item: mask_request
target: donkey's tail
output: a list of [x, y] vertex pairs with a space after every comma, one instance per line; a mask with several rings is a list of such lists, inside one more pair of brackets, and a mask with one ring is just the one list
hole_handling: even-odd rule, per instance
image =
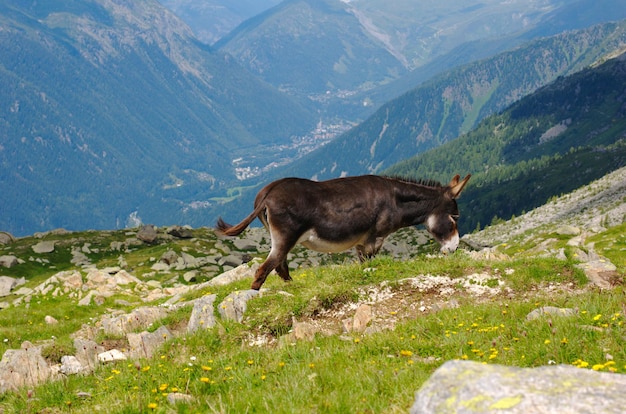
[[258, 203], [255, 209], [244, 219], [238, 224], [233, 226], [227, 223], [220, 217], [218, 219], [216, 225], [216, 230], [221, 234], [229, 236], [234, 236], [238, 235], [244, 231], [252, 222], [255, 218], [259, 216], [265, 208], [264, 203]]

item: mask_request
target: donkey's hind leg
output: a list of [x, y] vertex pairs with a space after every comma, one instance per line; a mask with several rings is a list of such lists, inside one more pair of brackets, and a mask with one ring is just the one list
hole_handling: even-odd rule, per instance
[[291, 281], [292, 279], [289, 273], [288, 263], [286, 257], [279, 265], [275, 270], [282, 279], [286, 281]]
[[289, 274], [287, 259], [287, 254], [295, 244], [297, 240], [297, 237], [278, 237], [270, 231], [270, 235], [272, 239], [272, 246], [269, 254], [266, 260], [255, 273], [255, 278], [250, 289], [259, 290], [262, 285], [271, 271], [275, 269], [281, 278], [287, 281], [292, 280]]
[[268, 257], [255, 273], [255, 278], [250, 289], [259, 290], [272, 270], [276, 270], [280, 277], [286, 281], [292, 280], [289, 274], [286, 258], [286, 253], [282, 254], [275, 254], [274, 250], [273, 248]]

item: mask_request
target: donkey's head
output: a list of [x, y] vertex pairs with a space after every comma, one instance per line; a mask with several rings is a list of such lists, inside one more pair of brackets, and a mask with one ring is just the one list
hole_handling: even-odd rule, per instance
[[442, 188], [443, 194], [438, 204], [433, 210], [424, 223], [426, 228], [441, 245], [441, 252], [445, 254], [453, 252], [457, 249], [459, 242], [459, 235], [457, 227], [457, 221], [459, 217], [459, 212], [456, 200], [472, 175], [468, 175], [460, 182], [460, 175], [456, 175], [446, 187]]

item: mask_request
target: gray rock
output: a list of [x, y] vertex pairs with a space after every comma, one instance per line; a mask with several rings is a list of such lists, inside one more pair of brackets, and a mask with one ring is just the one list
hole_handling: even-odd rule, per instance
[[245, 291], [237, 291], [233, 292], [226, 297], [222, 303], [218, 306], [218, 310], [222, 318], [228, 320], [233, 320], [239, 322], [243, 320], [244, 313], [247, 308], [247, 302], [254, 297], [259, 296], [259, 291], [255, 290], [247, 290]]
[[187, 227], [176, 226], [170, 227], [167, 232], [167, 233], [173, 236], [178, 238], [185, 239], [192, 238], [193, 236], [191, 229]]
[[199, 272], [195, 270], [194, 270], [186, 272], [183, 276], [183, 278], [187, 283], [194, 282], [197, 280], [197, 279]]
[[2, 255], [4, 256], [0, 256], [0, 266], [8, 268], [10, 268], [18, 264], [19, 262], [17, 257], [12, 255]]
[[90, 371], [94, 370], [98, 363], [98, 355], [105, 352], [105, 348], [92, 340], [77, 338], [74, 341], [75, 355], [78, 360], [83, 368]]
[[74, 375], [79, 374], [85, 371], [79, 360], [74, 356], [63, 356], [61, 359], [61, 363], [60, 372], [66, 375]]
[[58, 320], [53, 317], [49, 315], [46, 315], [44, 319], [44, 320], [47, 325], [54, 325], [58, 324]]
[[106, 351], [98, 355], [98, 360], [103, 363], [119, 361], [126, 360], [127, 358], [125, 354], [120, 351], [116, 349], [111, 349], [113, 350]]
[[256, 251], [257, 249], [257, 245], [252, 241], [244, 239], [240, 239], [238, 238], [233, 240], [233, 243], [237, 250], [241, 251], [245, 251], [249, 250]]
[[69, 271], [63, 271], [56, 274], [53, 276], [62, 284], [64, 288], [73, 289], [80, 289], [83, 285], [83, 281], [81, 273], [75, 270]]
[[181, 403], [189, 403], [193, 402], [194, 398], [192, 395], [180, 393], [169, 393], [167, 396], [167, 400], [170, 405], [175, 405]]
[[160, 261], [168, 265], [172, 265], [176, 263], [179, 257], [177, 253], [176, 252], [172, 250], [168, 250], [161, 256]]
[[0, 245], [7, 245], [12, 243], [16, 241], [16, 239], [10, 233], [4, 232], [0, 232]]
[[167, 263], [163, 262], [160, 261], [151, 266], [151, 270], [157, 271], [160, 272], [169, 271], [170, 267]]
[[159, 347], [169, 339], [174, 337], [167, 327], [161, 325], [156, 331], [152, 332], [144, 331], [140, 333], [131, 333], [127, 334], [127, 339], [129, 343], [130, 350], [129, 354], [131, 359], [147, 358], [151, 358]]
[[55, 241], [42, 241], [31, 247], [33, 248], [31, 249], [36, 253], [40, 254], [49, 253], [53, 252], [55, 249]]
[[10, 295], [13, 288], [17, 286], [17, 279], [7, 276], [0, 276], [0, 297], [2, 297]]
[[371, 306], [365, 304], [361, 304], [357, 309], [354, 316], [352, 323], [352, 332], [364, 332], [372, 320], [373, 314]]
[[210, 294], [202, 297], [194, 301], [193, 309], [188, 323], [187, 330], [190, 333], [202, 328], [205, 329], [214, 327], [216, 324], [216, 320], [214, 312], [214, 303], [216, 299], [216, 294]]
[[89, 291], [87, 295], [78, 301], [78, 306], [89, 306], [91, 303], [92, 298], [97, 295], [97, 292], [92, 290], [93, 291]]
[[455, 413], [459, 414], [504, 412], [508, 414], [528, 414], [592, 413], [615, 414], [622, 413], [626, 404], [626, 376], [617, 374], [598, 372], [565, 365], [523, 368], [486, 364], [469, 361], [448, 361], [433, 374], [416, 394], [416, 400], [410, 411], [411, 414]]
[[206, 286], [220, 286], [232, 283], [237, 281], [242, 280], [253, 277], [260, 265], [260, 262], [254, 261], [248, 264], [243, 264], [235, 268], [225, 272], [206, 282]]
[[526, 317], [527, 320], [532, 320], [537, 319], [543, 316], [549, 315], [550, 316], [561, 316], [565, 317], [574, 316], [578, 313], [575, 309], [567, 308], [561, 308], [549, 306], [545, 306], [534, 310], [529, 313]]
[[197, 267], [198, 265], [198, 259], [195, 257], [187, 253], [183, 252], [182, 251], [181, 256], [183, 262], [181, 267], [184, 268], [190, 268]]
[[230, 266], [235, 267], [239, 266], [244, 263], [243, 262], [242, 258], [238, 256], [233, 254], [229, 254], [229, 255], [222, 257], [218, 262], [219, 265], [224, 266]]
[[577, 227], [570, 225], [561, 225], [556, 231], [557, 234], [562, 235], [578, 236], [581, 232], [581, 229]]
[[10, 390], [16, 390], [20, 387], [25, 386], [34, 386], [46, 381], [52, 377], [52, 372], [49, 366], [41, 354], [41, 349], [26, 340], [19, 350], [11, 349], [6, 350], [0, 362], [0, 394]]
[[158, 236], [156, 227], [153, 225], [143, 225], [137, 233], [137, 239], [138, 239], [148, 244], [154, 244], [157, 240]]
[[169, 313], [166, 309], [159, 307], [141, 307], [134, 310], [130, 313], [117, 316], [111, 315], [104, 315], [101, 320], [101, 325], [105, 334], [121, 336], [138, 329], [145, 329], [158, 320], [162, 319]]

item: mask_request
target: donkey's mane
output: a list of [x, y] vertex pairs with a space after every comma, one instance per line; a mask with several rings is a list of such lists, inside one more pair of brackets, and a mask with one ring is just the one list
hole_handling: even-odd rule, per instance
[[385, 176], [387, 178], [405, 183], [413, 184], [427, 187], [440, 188], [445, 187], [441, 183], [435, 180], [427, 179], [416, 179], [399, 176]]

